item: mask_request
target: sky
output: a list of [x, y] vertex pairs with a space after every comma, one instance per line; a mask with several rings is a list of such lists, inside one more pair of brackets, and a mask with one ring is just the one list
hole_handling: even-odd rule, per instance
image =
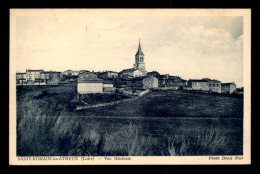
[[69, 69], [76, 70], [104, 71], [107, 70], [119, 71], [133, 67], [138, 46], [139, 37], [142, 49], [145, 55], [146, 71], [157, 71], [161, 74], [168, 74], [181, 77], [185, 80], [207, 78], [216, 79], [222, 82], [235, 82], [239, 87], [243, 86], [243, 17], [235, 16], [212, 17], [200, 16], [134, 16], [115, 16], [73, 15], [52, 15], [48, 16], [20, 16], [16, 17], [16, 72], [24, 72], [28, 69], [40, 69], [58, 71], [64, 71]]

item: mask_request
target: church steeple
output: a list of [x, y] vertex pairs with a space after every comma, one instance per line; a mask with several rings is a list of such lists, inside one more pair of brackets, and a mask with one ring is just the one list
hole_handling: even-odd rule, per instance
[[134, 69], [137, 69], [141, 71], [141, 73], [142, 71], [145, 76], [146, 73], [145, 68], [144, 53], [143, 53], [141, 48], [140, 39], [139, 40], [138, 50], [135, 56], [135, 60]]
[[138, 50], [136, 54], [136, 55], [140, 55], [144, 56], [144, 55], [142, 51], [140, 41], [140, 37], [139, 39], [139, 43]]

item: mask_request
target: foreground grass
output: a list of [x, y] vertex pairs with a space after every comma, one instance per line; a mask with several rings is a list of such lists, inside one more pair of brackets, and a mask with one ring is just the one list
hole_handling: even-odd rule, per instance
[[64, 156], [68, 155], [73, 156], [126, 156], [173, 156], [208, 155], [231, 155], [235, 153], [242, 154], [242, 146], [239, 151], [234, 152], [234, 149], [228, 147], [228, 145], [232, 140], [222, 134], [219, 129], [213, 127], [209, 130], [197, 129], [196, 128], [188, 130], [179, 130], [179, 134], [170, 135], [154, 136], [151, 134], [143, 135], [135, 124], [131, 123], [127, 124], [116, 131], [110, 132], [100, 132], [94, 129], [89, 130], [84, 128], [77, 118], [65, 117], [36, 116], [34, 117], [23, 117], [18, 126], [18, 155], [23, 156], [56, 156]]

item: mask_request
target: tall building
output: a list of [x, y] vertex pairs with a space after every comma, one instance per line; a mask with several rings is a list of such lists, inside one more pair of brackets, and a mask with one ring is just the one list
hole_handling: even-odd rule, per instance
[[143, 74], [144, 75], [146, 75], [145, 67], [145, 63], [144, 58], [145, 56], [141, 48], [140, 40], [139, 38], [139, 43], [138, 50], [135, 56], [135, 60], [134, 69], [136, 69], [140, 70]]

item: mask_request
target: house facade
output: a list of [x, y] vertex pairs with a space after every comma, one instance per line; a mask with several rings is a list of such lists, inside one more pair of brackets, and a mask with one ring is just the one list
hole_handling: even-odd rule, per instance
[[192, 88], [194, 90], [198, 90], [209, 91], [208, 81], [206, 80], [201, 79], [203, 80], [191, 79], [189, 80], [188, 81], [188, 86]]
[[97, 75], [89, 72], [87, 72], [84, 77], [80, 78], [78, 78], [77, 83], [77, 93], [80, 94], [99, 93], [103, 93], [103, 83], [102, 79], [97, 78]]
[[221, 82], [217, 80], [209, 80], [208, 82], [209, 90], [213, 92], [220, 93], [221, 93]]
[[160, 76], [159, 81], [159, 86], [162, 87], [177, 87], [175, 88], [179, 89], [184, 86], [187, 86], [187, 81], [177, 76], [171, 76], [167, 74], [168, 75], [164, 75]]
[[43, 82], [47, 84], [50, 83], [59, 83], [61, 81], [62, 77], [63, 76], [61, 72], [51, 71], [43, 71], [45, 72], [41, 72], [41, 82]]
[[31, 70], [27, 69], [26, 72], [26, 76], [27, 82], [37, 82], [41, 81], [41, 74], [45, 71], [41, 69], [39, 70]]
[[125, 69], [122, 71], [118, 73], [119, 78], [120, 77], [129, 78], [142, 77], [143, 75], [143, 74], [140, 70], [132, 68], [130, 69]]
[[232, 94], [230, 93], [236, 92], [236, 85], [233, 81], [232, 83], [222, 83], [221, 85], [221, 89], [222, 93], [227, 93]]
[[62, 74], [61, 72], [51, 71], [37, 70], [33, 70], [27, 69], [25, 73], [18, 73], [16, 74], [17, 84], [32, 85], [43, 85], [51, 83], [56, 84], [60, 82], [62, 78]]
[[109, 80], [103, 80], [103, 87], [105, 88], [109, 88], [114, 87], [114, 82]]
[[78, 79], [84, 79], [82, 78], [93, 79], [97, 79], [97, 75], [88, 71], [83, 71], [78, 74]]
[[105, 71], [107, 72], [102, 72], [98, 74], [98, 78], [104, 79], [113, 78], [117, 78], [118, 77], [118, 73], [113, 71]]
[[49, 73], [49, 82], [52, 83], [59, 83], [61, 81], [62, 77], [62, 73], [61, 72], [57, 72], [51, 71]]
[[221, 93], [221, 82], [217, 80], [213, 80], [206, 78], [203, 79], [190, 79], [188, 82], [188, 87], [189, 87], [193, 90], [212, 91], [211, 92]]
[[68, 76], [78, 76], [80, 72], [80, 71], [67, 70], [63, 72], [63, 75]]
[[130, 81], [128, 81], [128, 86], [131, 87], [135, 88], [136, 89], [145, 89], [158, 88], [158, 79], [156, 77], [152, 76], [147, 76], [143, 77], [139, 77], [135, 78]]
[[151, 71], [153, 72], [147, 72], [147, 76], [153, 76], [157, 78], [158, 80], [160, 78], [160, 74], [156, 71]]
[[21, 85], [26, 84], [27, 80], [26, 77], [26, 73], [16, 73], [16, 83]]

